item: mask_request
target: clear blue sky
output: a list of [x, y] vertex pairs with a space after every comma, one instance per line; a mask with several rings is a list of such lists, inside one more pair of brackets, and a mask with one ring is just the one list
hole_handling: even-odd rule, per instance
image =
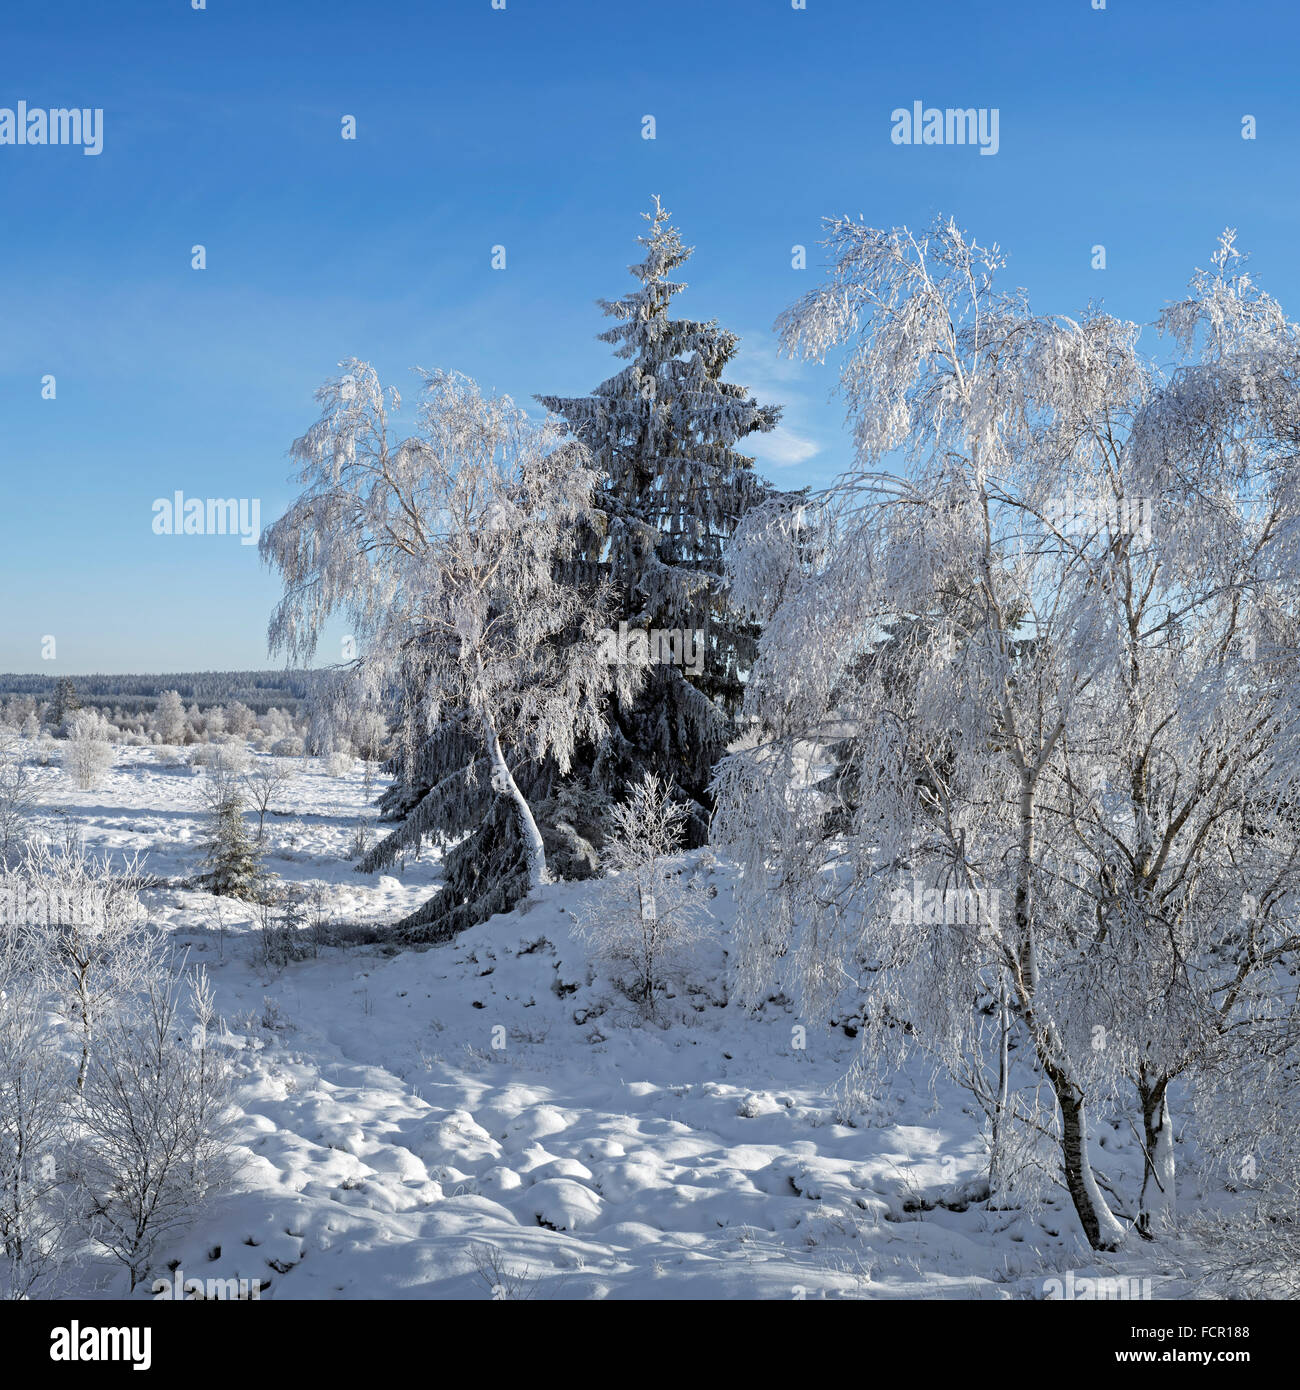
[[[1198, 0], [1022, 0], [901, 5], [864, 0], [723, 0], [512, 0], [499, 12], [486, 0], [212, 0], [199, 12], [186, 0], [48, 0], [5, 9], [0, 105], [103, 107], [104, 152], [0, 145], [0, 670], [62, 673], [262, 667], [276, 580], [235, 538], [154, 536], [151, 501], [168, 495], [260, 497], [265, 525], [289, 500], [287, 447], [314, 417], [310, 391], [351, 353], [405, 388], [410, 365], [454, 367], [530, 403], [534, 391], [578, 395], [615, 370], [593, 299], [622, 292], [649, 195], [659, 193], [696, 249], [680, 311], [722, 321], [744, 340], [732, 377], [787, 405], [785, 434], [756, 446], [762, 468], [786, 484], [827, 482], [848, 460], [831, 370], [777, 360], [771, 321], [818, 273], [819, 218], [845, 212], [885, 225], [924, 223], [941, 210], [1011, 254], [1010, 275], [1043, 311], [1076, 313], [1098, 298], [1113, 312], [1149, 323], [1231, 223], [1265, 284], [1299, 315], [1297, 16], [1286, 0], [1228, 5]], [[999, 108], [1000, 152], [891, 144], [890, 111], [913, 103]], [[809, 270], [790, 269], [793, 244], [809, 245]], [[193, 244], [207, 247], [208, 269], [189, 268]], [[1090, 268], [1093, 244], [1106, 245], [1108, 269]], [[1258, 139], [1241, 139], [1242, 115], [1257, 117]], [[340, 138], [344, 114], [357, 117], [357, 141]], [[507, 270], [491, 269], [492, 245], [507, 247]], [[57, 638], [57, 661], [41, 660], [42, 636]], [[643, 115], [656, 116], [657, 139], [641, 139]], [[40, 398], [45, 374], [56, 376], [57, 399]]]

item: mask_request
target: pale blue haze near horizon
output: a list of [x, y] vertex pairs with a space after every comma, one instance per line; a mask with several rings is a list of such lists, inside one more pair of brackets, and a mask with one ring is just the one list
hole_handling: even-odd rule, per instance
[[[103, 108], [104, 150], [0, 146], [0, 670], [57, 674], [269, 667], [264, 636], [278, 581], [237, 538], [155, 536], [152, 500], [173, 495], [259, 498], [264, 525], [290, 500], [288, 445], [314, 418], [311, 391], [349, 354], [374, 361], [385, 379], [408, 390], [412, 365], [455, 368], [535, 409], [532, 393], [581, 394], [617, 370], [594, 299], [622, 293], [651, 194], [659, 193], [695, 252], [676, 306], [683, 315], [717, 319], [743, 339], [730, 377], [787, 408], [782, 433], [751, 442], [761, 470], [784, 486], [828, 484], [851, 458], [831, 367], [781, 361], [770, 329], [777, 314], [820, 275], [819, 219], [843, 212], [879, 225], [924, 225], [940, 212], [1009, 253], [1007, 283], [1026, 286], [1038, 311], [1076, 315], [1098, 299], [1113, 313], [1149, 324], [1232, 225], [1263, 284], [1300, 317], [1295, 176], [1300, 139], [1296, 70], [1300, 17], [1282, 1], [1233, 5], [1128, 0], [902, 6], [847, 0], [675, 0], [634, 6], [583, 0], [448, 0], [292, 5], [241, 0], [47, 3], [5, 13], [0, 106]], [[1000, 150], [893, 145], [890, 112], [914, 103], [998, 109]], [[808, 270], [791, 269], [793, 245], [808, 246]], [[192, 245], [206, 246], [207, 269], [190, 269]], [[341, 139], [343, 116], [357, 118], [357, 140]], [[1092, 269], [1093, 245], [1106, 246], [1107, 269]], [[56, 638], [57, 661], [42, 661], [44, 636]], [[1257, 139], [1240, 138], [1245, 114], [1257, 120]], [[506, 247], [507, 269], [491, 268], [493, 246]], [[656, 140], [641, 138], [644, 115], [656, 117]], [[56, 377], [57, 399], [41, 399], [45, 375]]]

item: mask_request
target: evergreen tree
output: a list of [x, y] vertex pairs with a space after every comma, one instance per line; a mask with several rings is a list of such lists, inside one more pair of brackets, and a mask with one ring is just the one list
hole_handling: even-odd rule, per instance
[[693, 801], [687, 841], [702, 844], [707, 832], [708, 786], [714, 765], [732, 736], [758, 634], [730, 603], [724, 573], [725, 546], [745, 513], [774, 494], [753, 472], [753, 461], [734, 447], [748, 435], [775, 428], [781, 407], [759, 405], [742, 386], [720, 379], [737, 350], [737, 336], [710, 322], [669, 317], [670, 301], [687, 286], [670, 278], [692, 255], [656, 196], [648, 235], [639, 238], [646, 258], [629, 268], [639, 286], [623, 298], [598, 302], [616, 325], [600, 335], [628, 365], [585, 398], [539, 397], [589, 450], [603, 477], [596, 499], [600, 524], [589, 540], [586, 563], [609, 579], [615, 595], [616, 619], [635, 631], [681, 631], [688, 651], [694, 633], [703, 633], [702, 661], [655, 664], [637, 698], [612, 702], [610, 730], [592, 756], [591, 777], [615, 801], [648, 770], [670, 780]]
[[67, 717], [81, 708], [81, 702], [74, 682], [67, 676], [58, 681], [50, 706], [49, 721], [51, 727], [57, 729], [62, 725]]
[[261, 862], [262, 849], [250, 834], [244, 821], [242, 803], [238, 794], [231, 790], [212, 806], [203, 870], [198, 877], [198, 883], [214, 895], [251, 899], [259, 897], [268, 876]]
[[[686, 802], [685, 843], [699, 846], [707, 837], [711, 771], [731, 739], [758, 633], [729, 604], [723, 566], [726, 544], [743, 514], [773, 494], [734, 445], [748, 434], [774, 428], [781, 409], [756, 405], [743, 387], [719, 379], [736, 352], [737, 338], [715, 324], [669, 318], [669, 301], [686, 286], [669, 278], [691, 255], [656, 197], [642, 262], [630, 268], [640, 286], [624, 299], [599, 303], [619, 323], [601, 336], [630, 364], [586, 398], [539, 397], [585, 447], [601, 477], [566, 578], [611, 593], [610, 623], [641, 632], [703, 633], [703, 662], [651, 665], [638, 695], [614, 693], [605, 701], [606, 733], [580, 747], [563, 775], [552, 759], [519, 758], [517, 749], [505, 748], [515, 779], [534, 811], [551, 873], [560, 878], [585, 878], [599, 871], [598, 849], [608, 830], [608, 810], [650, 771], [673, 785]], [[514, 820], [484, 775], [466, 775], [465, 733], [453, 722], [427, 719], [428, 689], [414, 668], [401, 678], [393, 754], [387, 766], [395, 780], [379, 802], [383, 818], [401, 823], [358, 866], [369, 873], [399, 862], [427, 836], [451, 842], [442, 854], [443, 890], [398, 925], [421, 939], [441, 939], [513, 906], [526, 892], [525, 852]]]

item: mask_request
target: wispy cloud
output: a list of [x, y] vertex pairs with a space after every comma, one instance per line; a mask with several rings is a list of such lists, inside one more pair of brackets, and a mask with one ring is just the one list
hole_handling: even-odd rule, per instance
[[809, 437], [799, 434], [783, 425], [779, 425], [769, 433], [751, 436], [747, 442], [750, 450], [755, 457], [771, 467], [782, 468], [804, 463], [820, 452], [821, 446]]

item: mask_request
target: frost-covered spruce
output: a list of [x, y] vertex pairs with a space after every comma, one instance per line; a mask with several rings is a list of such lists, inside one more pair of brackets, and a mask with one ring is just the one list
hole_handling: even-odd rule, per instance
[[249, 832], [244, 820], [242, 800], [232, 785], [212, 807], [205, 856], [198, 882], [214, 895], [250, 899], [256, 898], [262, 890], [267, 876], [261, 862], [262, 848]]
[[[683, 286], [666, 278], [690, 256], [656, 199], [645, 261], [631, 269], [641, 286], [624, 300], [602, 305], [620, 324], [604, 335], [632, 365], [584, 399], [541, 398], [564, 419], [600, 474], [592, 504], [576, 524], [577, 545], [564, 560], [561, 581], [591, 592], [605, 586], [611, 599], [606, 619], [614, 628], [681, 633], [703, 661], [650, 667], [640, 696], [614, 690], [604, 703], [604, 732], [577, 741], [567, 772], [552, 757], [518, 760], [504, 739], [514, 776], [535, 817], [550, 869], [559, 877], [582, 877], [596, 872], [610, 806], [650, 769], [669, 779], [690, 799], [689, 843], [705, 839], [711, 770], [730, 737], [757, 631], [728, 605], [721, 574], [724, 546], [739, 517], [767, 493], [735, 441], [776, 424], [780, 410], [756, 405], [742, 387], [718, 380], [736, 348], [736, 338], [711, 324], [669, 319], [668, 302]], [[372, 870], [402, 861], [429, 835], [449, 838], [442, 865], [447, 889], [403, 923], [423, 935], [445, 935], [510, 907], [525, 890], [527, 875], [518, 819], [493, 794], [485, 778], [469, 769], [464, 726], [429, 720], [429, 692], [412, 666], [400, 678], [401, 695], [388, 768], [395, 780], [380, 802], [385, 817], [400, 824], [360, 866]], [[556, 652], [589, 639], [573, 623], [550, 638]], [[635, 675], [636, 653], [631, 661], [619, 675]]]
[[615, 619], [634, 631], [703, 633], [702, 662], [655, 664], [636, 699], [612, 707], [609, 731], [589, 760], [592, 779], [615, 801], [648, 770], [668, 778], [695, 802], [687, 842], [703, 842], [712, 769], [734, 731], [731, 722], [743, 697], [743, 679], [753, 659], [757, 630], [729, 603], [723, 574], [725, 546], [741, 517], [770, 493], [736, 443], [757, 431], [770, 431], [780, 419], [780, 407], [758, 405], [745, 387], [720, 379], [736, 352], [738, 338], [715, 323], [669, 317], [670, 301], [687, 286], [671, 278], [691, 255], [656, 196], [641, 261], [629, 268], [639, 285], [626, 297], [598, 302], [616, 325], [600, 335], [628, 365], [585, 397], [539, 396], [541, 402], [567, 422], [573, 434], [587, 446], [602, 477], [596, 493], [597, 525], [589, 537], [585, 559], [591, 570], [607, 575], [613, 587]]

